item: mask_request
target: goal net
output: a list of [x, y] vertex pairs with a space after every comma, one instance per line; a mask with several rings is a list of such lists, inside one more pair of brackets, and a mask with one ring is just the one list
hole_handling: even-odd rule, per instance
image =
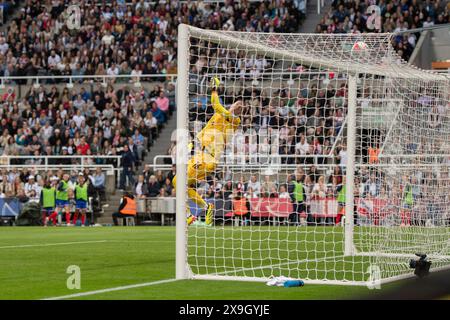
[[[179, 31], [177, 96], [177, 278], [248, 280], [263, 281], [275, 276], [299, 278], [311, 283], [363, 285], [369, 283], [390, 281], [414, 275], [408, 263], [417, 253], [426, 254], [432, 263], [431, 271], [448, 267], [450, 263], [450, 208], [449, 204], [450, 130], [449, 79], [444, 76], [417, 69], [402, 61], [391, 46], [392, 34], [350, 34], [340, 35], [251, 33], [203, 30], [181, 24]], [[230, 115], [224, 114], [212, 101], [213, 92], [218, 92], [219, 104], [232, 111]], [[207, 208], [199, 198], [212, 205], [214, 218], [210, 226], [205, 215]], [[205, 132], [212, 128], [215, 138], [205, 139]], [[236, 127], [224, 124], [237, 118], [241, 121]], [[188, 226], [186, 215], [193, 215], [196, 221]], [[217, 89], [210, 81], [216, 77], [221, 82]], [[240, 100], [243, 106], [234, 109], [230, 106]]]

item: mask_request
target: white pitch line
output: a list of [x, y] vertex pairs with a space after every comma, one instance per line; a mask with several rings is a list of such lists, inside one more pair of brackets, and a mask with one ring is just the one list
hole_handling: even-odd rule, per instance
[[85, 292], [68, 295], [56, 297], [46, 298], [41, 300], [59, 300], [75, 298], [85, 296], [93, 295], [97, 294], [110, 292], [130, 289], [143, 287], [161, 284], [173, 282], [177, 281], [179, 279], [165, 279], [167, 280], [162, 280], [144, 283], [125, 286], [116, 287], [103, 289], [99, 290]]
[[24, 245], [4, 246], [0, 247], [0, 249], [7, 249], [20, 248], [39, 247], [45, 247], [52, 246], [67, 245], [78, 244], [97, 243], [103, 243], [109, 241], [107, 240], [100, 240], [96, 241], [88, 241], [74, 242], [54, 243], [40, 244]]

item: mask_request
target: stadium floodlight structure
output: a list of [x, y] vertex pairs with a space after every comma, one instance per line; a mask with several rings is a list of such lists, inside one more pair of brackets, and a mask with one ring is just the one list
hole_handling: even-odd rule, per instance
[[[178, 37], [177, 124], [177, 233], [176, 268], [177, 278], [265, 281], [272, 276], [285, 276], [302, 279], [307, 283], [361, 285], [378, 282], [382, 283], [413, 276], [408, 262], [417, 253], [426, 253], [432, 262], [431, 271], [450, 267], [450, 177], [450, 130], [449, 79], [444, 76], [418, 69], [408, 64], [398, 56], [391, 44], [394, 34], [284, 34], [204, 30], [180, 24]], [[209, 118], [210, 80], [214, 75], [221, 79], [220, 97], [226, 106], [240, 99], [247, 106], [241, 118], [241, 126], [229, 141], [210, 184], [231, 181], [233, 185], [248, 180], [251, 174], [267, 188], [293, 184], [292, 179], [298, 179], [307, 190], [300, 221], [286, 219], [286, 203], [275, 197], [265, 198], [264, 190], [257, 200], [246, 194], [253, 213], [257, 212], [260, 217], [249, 220], [232, 215], [233, 192], [215, 192], [216, 212], [214, 226], [186, 226], [186, 208], [191, 205], [187, 196], [187, 160], [190, 156], [187, 145], [194, 142], [194, 153], [200, 149], [196, 136]], [[300, 151], [294, 155], [283, 146], [298, 143]], [[198, 188], [209, 186], [203, 181], [198, 181]], [[311, 149], [302, 151], [302, 143]], [[342, 213], [341, 224], [336, 222]], [[257, 119], [269, 119], [268, 123]]]

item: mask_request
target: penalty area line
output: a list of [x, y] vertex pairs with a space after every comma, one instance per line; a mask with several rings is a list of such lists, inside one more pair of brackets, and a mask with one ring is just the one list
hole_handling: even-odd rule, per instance
[[92, 295], [111, 292], [116, 291], [125, 290], [143, 287], [161, 284], [173, 282], [178, 281], [178, 279], [164, 279], [166, 280], [161, 280], [150, 282], [138, 284], [124, 286], [102, 289], [93, 291], [89, 291], [85, 292], [62, 296], [48, 298], [40, 299], [43, 300], [61, 300], [74, 298]]
[[20, 248], [39, 247], [43, 247], [54, 246], [65, 245], [80, 244], [97, 243], [101, 243], [108, 242], [108, 240], [98, 240], [94, 241], [88, 241], [70, 242], [54, 243], [40, 244], [22, 245], [4, 246], [0, 247], [0, 249], [9, 249]]

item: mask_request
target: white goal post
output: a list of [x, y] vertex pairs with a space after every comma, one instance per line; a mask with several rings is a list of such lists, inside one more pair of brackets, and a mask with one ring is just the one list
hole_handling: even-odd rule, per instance
[[[176, 279], [198, 279], [266, 281], [272, 276], [285, 276], [302, 279], [307, 283], [357, 285], [389, 282], [415, 275], [408, 262], [418, 253], [426, 254], [432, 263], [431, 271], [450, 268], [450, 80], [445, 76], [417, 69], [400, 59], [391, 44], [394, 34], [285, 34], [236, 32], [205, 30], [181, 24], [178, 29], [177, 125], [176, 242]], [[227, 109], [238, 100], [244, 105], [239, 110], [240, 125], [212, 140], [222, 142], [224, 147], [211, 172], [199, 173], [187, 164], [192, 155], [210, 154], [198, 134], [217, 111], [211, 107], [211, 80], [214, 76], [220, 80], [218, 91], [221, 104]], [[205, 226], [205, 209], [198, 197], [214, 205], [214, 223]], [[200, 223], [187, 226], [187, 214], [195, 215]]]

